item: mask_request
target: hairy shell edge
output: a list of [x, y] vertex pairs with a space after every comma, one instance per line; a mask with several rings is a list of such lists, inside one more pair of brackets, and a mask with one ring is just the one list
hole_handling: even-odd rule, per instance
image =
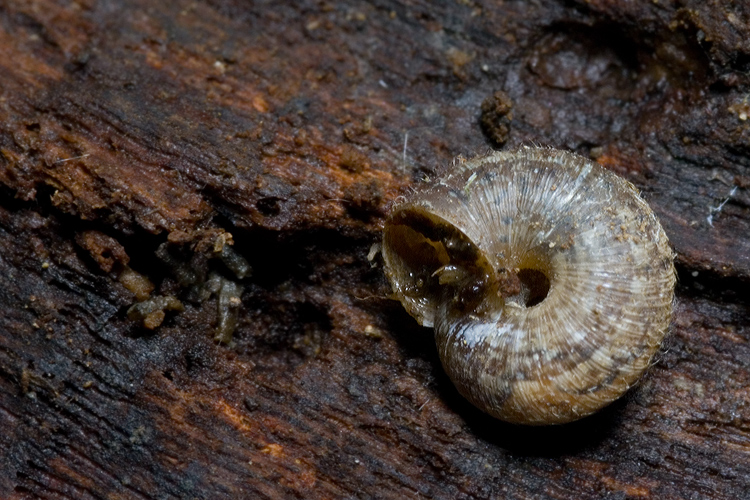
[[397, 298], [421, 325], [434, 327], [438, 351], [445, 370], [461, 394], [480, 409], [500, 419], [518, 424], [541, 425], [568, 423], [595, 412], [627, 392], [649, 366], [671, 322], [675, 283], [674, 256], [667, 238], [655, 215], [630, 183], [597, 164], [570, 152], [529, 147], [507, 152], [499, 152], [456, 163], [448, 173], [393, 207], [385, 224], [382, 248], [386, 274]]

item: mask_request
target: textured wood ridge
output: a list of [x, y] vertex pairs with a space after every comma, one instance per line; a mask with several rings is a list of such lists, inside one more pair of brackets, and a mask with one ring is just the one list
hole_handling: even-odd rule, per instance
[[[750, 9], [741, 2], [597, 1], [292, 2], [96, 0], [5, 0], [0, 9], [0, 498], [558, 498], [745, 498], [750, 496], [750, 328], [747, 292], [750, 281]], [[553, 428], [521, 429], [487, 418], [461, 398], [441, 370], [431, 331], [419, 327], [389, 295], [378, 257], [367, 260], [391, 202], [427, 177], [437, 175], [456, 155], [472, 156], [507, 138], [506, 148], [531, 143], [569, 149], [594, 159], [634, 183], [659, 217], [677, 253], [678, 286], [675, 322], [662, 353], [639, 386], [604, 411], [579, 423]], [[231, 344], [215, 342], [233, 330]]]

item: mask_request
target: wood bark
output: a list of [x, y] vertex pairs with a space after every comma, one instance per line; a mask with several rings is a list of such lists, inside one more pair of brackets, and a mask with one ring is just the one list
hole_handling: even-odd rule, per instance
[[[172, 498], [750, 498], [750, 146], [750, 7], [741, 2], [667, 1], [307, 1], [3, 0], [0, 11], [0, 498]], [[371, 256], [390, 202], [449, 166], [453, 158], [481, 153], [507, 137], [505, 148], [534, 143], [569, 149], [592, 158], [636, 184], [661, 220], [675, 248], [679, 278], [674, 325], [662, 352], [639, 386], [596, 416], [562, 427], [526, 429], [504, 424], [480, 413], [459, 396], [441, 369], [430, 330], [419, 327], [390, 297], [377, 256]], [[503, 134], [493, 134], [481, 104], [502, 91]], [[228, 345], [214, 338], [233, 331]]]

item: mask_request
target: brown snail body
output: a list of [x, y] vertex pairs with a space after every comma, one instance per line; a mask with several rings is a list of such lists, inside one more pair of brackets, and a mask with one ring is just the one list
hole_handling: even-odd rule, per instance
[[597, 164], [571, 153], [545, 148], [524, 148], [509, 152], [498, 152], [459, 163], [445, 176], [393, 208], [384, 228], [383, 252], [386, 274], [398, 299], [420, 324], [434, 327], [438, 350], [445, 370], [462, 395], [485, 412], [509, 422], [533, 425], [560, 424], [584, 417], [614, 401], [639, 379], [658, 349], [671, 321], [675, 276], [672, 251], [659, 221], [631, 184]]

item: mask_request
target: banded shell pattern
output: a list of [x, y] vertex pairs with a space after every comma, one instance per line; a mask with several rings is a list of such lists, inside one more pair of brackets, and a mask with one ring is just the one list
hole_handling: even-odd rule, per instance
[[457, 163], [449, 173], [392, 208], [384, 229], [383, 254], [386, 274], [399, 301], [421, 325], [433, 327], [443, 367], [462, 395], [485, 412], [508, 422], [533, 425], [566, 423], [591, 414], [618, 398], [639, 379], [658, 349], [671, 320], [675, 278], [672, 249], [656, 217], [631, 184], [597, 164], [572, 153], [546, 148], [524, 148], [509, 152], [499, 152]]

